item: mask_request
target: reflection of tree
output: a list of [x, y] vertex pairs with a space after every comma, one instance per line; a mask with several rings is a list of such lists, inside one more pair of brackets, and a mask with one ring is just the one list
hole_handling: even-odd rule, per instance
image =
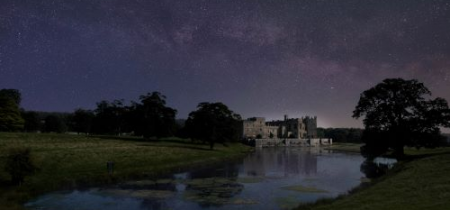
[[230, 203], [231, 198], [232, 198], [238, 194], [243, 190], [244, 186], [236, 181], [237, 180], [239, 169], [236, 164], [229, 164], [218, 170], [211, 170], [211, 168], [207, 168], [195, 171], [190, 173], [190, 179], [186, 184], [185, 192], [184, 197], [188, 200], [196, 202], [203, 207], [220, 206]]
[[222, 163], [216, 167], [206, 167], [197, 169], [189, 173], [189, 178], [192, 179], [198, 179], [214, 177], [237, 178], [239, 171], [238, 165], [234, 162], [229, 162], [227, 163]]
[[162, 180], [152, 181], [137, 181], [120, 184], [119, 188], [123, 190], [151, 190], [166, 191], [170, 191], [174, 192], [177, 191], [175, 182], [169, 179], [160, 179]]
[[145, 208], [143, 209], [156, 210], [169, 209], [169, 208], [165, 202], [160, 200], [154, 199], [144, 199], [141, 204], [141, 207]]
[[378, 163], [375, 162], [371, 159], [366, 159], [361, 165], [360, 167], [360, 171], [366, 175], [366, 177], [370, 179], [377, 178], [385, 174], [389, 168], [389, 166], [388, 164]]
[[280, 176], [286, 176], [302, 174], [307, 174], [309, 175], [317, 173], [317, 157], [314, 153], [318, 151], [307, 150], [303, 151], [296, 149], [265, 148], [262, 150], [258, 150], [251, 156], [245, 159], [243, 164], [244, 166], [245, 173], [250, 176], [265, 176], [269, 172], [275, 172], [273, 171], [281, 172]]
[[237, 183], [237, 179], [214, 177], [216, 178], [198, 179], [192, 180], [188, 182], [186, 187], [185, 194], [185, 199], [199, 203], [202, 207], [221, 206], [229, 203], [231, 199], [242, 191], [244, 187], [241, 183]]
[[150, 180], [132, 181], [123, 183], [119, 185], [117, 189], [112, 191], [112, 193], [121, 194], [136, 198], [142, 199], [141, 205], [142, 209], [151, 209], [153, 210], [168, 209], [168, 204], [166, 203], [166, 199], [173, 196], [177, 190], [176, 185], [176, 181], [170, 178], [166, 178], [168, 179]]

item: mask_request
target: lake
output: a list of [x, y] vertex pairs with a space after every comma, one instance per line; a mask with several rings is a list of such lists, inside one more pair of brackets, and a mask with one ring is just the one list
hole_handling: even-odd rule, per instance
[[327, 150], [320, 148], [264, 148], [257, 150], [241, 160], [202, 167], [152, 180], [135, 180], [108, 186], [97, 187], [81, 190], [61, 191], [45, 194], [25, 204], [26, 209], [53, 210], [96, 210], [100, 209], [117, 210], [121, 209], [134, 210], [207, 209], [289, 209], [295, 207], [304, 202], [312, 202], [320, 198], [333, 197], [343, 194], [367, 180], [360, 170], [360, 166], [365, 159], [360, 155]]

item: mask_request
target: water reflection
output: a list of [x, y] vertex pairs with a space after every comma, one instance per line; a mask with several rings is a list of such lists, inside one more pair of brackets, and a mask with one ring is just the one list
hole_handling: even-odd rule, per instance
[[244, 186], [238, 182], [239, 168], [239, 164], [233, 163], [226, 163], [214, 170], [209, 167], [195, 170], [188, 173], [188, 179], [184, 182], [186, 186], [183, 196], [186, 200], [196, 202], [203, 208], [210, 207], [218, 207], [230, 203], [232, 198], [239, 194], [243, 190]]
[[240, 161], [205, 167], [152, 180], [143, 180], [131, 181], [103, 188], [92, 188], [86, 191], [74, 191], [67, 193], [56, 192], [45, 195], [25, 205], [28, 209], [84, 209], [88, 210], [99, 209], [129, 209], [133, 210], [186, 209], [282, 209], [295, 207], [299, 202], [309, 202], [326, 197], [333, 197], [346, 192], [361, 183], [361, 179], [364, 175], [361, 171], [371, 171], [371, 166], [368, 162], [360, 166], [364, 159], [359, 155], [339, 153], [334, 153], [317, 148], [265, 148], [256, 151]]
[[366, 178], [371, 179], [378, 178], [387, 173], [387, 172], [393, 165], [396, 161], [393, 159], [384, 158], [380, 159], [367, 159], [361, 164], [360, 168], [361, 172], [365, 174]]
[[261, 149], [256, 150], [254, 154], [244, 159], [243, 163], [243, 167], [247, 175], [252, 176], [262, 176], [269, 177], [273, 176], [280, 177], [284, 177], [295, 176], [300, 174], [313, 175], [317, 173], [317, 157], [315, 154], [320, 150], [302, 149], [298, 148], [294, 149], [264, 148], [265, 149]]

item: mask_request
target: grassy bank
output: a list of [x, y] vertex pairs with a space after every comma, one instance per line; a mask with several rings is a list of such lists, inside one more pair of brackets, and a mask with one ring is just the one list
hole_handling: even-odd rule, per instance
[[[208, 145], [194, 144], [189, 141], [181, 139], [166, 139], [156, 142], [144, 141], [138, 138], [90, 137], [71, 135], [45, 134], [0, 133], [0, 209], [20, 209], [20, 203], [40, 193], [57, 189], [74, 187], [99, 183], [106, 183], [141, 177], [149, 177], [199, 164], [205, 164], [243, 155], [250, 149], [240, 144], [232, 144], [225, 146], [217, 144], [214, 150], [210, 150]], [[36, 174], [27, 178], [24, 185], [20, 187], [8, 185], [9, 176], [4, 170], [5, 156], [10, 148], [27, 147], [31, 149], [36, 164], [39, 168]], [[108, 175], [106, 167], [107, 161], [115, 161], [113, 177]]]
[[419, 150], [411, 149], [407, 149], [408, 160], [397, 164], [388, 174], [383, 177], [373, 181], [369, 186], [354, 190], [350, 195], [342, 196], [337, 199], [324, 200], [320, 201], [315, 204], [303, 205], [296, 209], [322, 210], [331, 209], [335, 210], [362, 209], [366, 210], [393, 209], [407, 209], [411, 210], [432, 209], [448, 209], [450, 206], [450, 148], [439, 148], [437, 149], [423, 149]]

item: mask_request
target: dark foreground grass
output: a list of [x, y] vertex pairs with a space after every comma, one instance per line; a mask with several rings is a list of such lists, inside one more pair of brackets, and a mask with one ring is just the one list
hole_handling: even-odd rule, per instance
[[[158, 141], [144, 141], [138, 138], [96, 137], [89, 137], [73, 135], [48, 134], [0, 133], [0, 209], [21, 209], [21, 203], [39, 194], [53, 190], [87, 186], [95, 184], [110, 183], [128, 179], [143, 178], [150, 178], [162, 174], [185, 169], [192, 166], [211, 163], [244, 155], [250, 149], [240, 144], [231, 144], [226, 146], [217, 144], [214, 150], [210, 150], [208, 145], [197, 144], [181, 139], [165, 139]], [[19, 187], [8, 185], [10, 178], [4, 170], [5, 157], [9, 150], [18, 147], [26, 147], [31, 149], [33, 157], [39, 169], [34, 175], [26, 178], [24, 185]], [[113, 176], [108, 175], [106, 165], [107, 161], [114, 161], [115, 165]]]
[[364, 210], [397, 209], [420, 210], [439, 210], [450, 209], [450, 148], [440, 148], [436, 149], [420, 149], [422, 150], [409, 149], [405, 150], [408, 155], [407, 160], [399, 163], [383, 177], [374, 181], [366, 186], [362, 186], [352, 191], [349, 195], [345, 195], [335, 199], [321, 200], [314, 204], [301, 205], [296, 209], [301, 210], [305, 209], [312, 210], [326, 210], [330, 209], [337, 210], [346, 210], [353, 209]]

